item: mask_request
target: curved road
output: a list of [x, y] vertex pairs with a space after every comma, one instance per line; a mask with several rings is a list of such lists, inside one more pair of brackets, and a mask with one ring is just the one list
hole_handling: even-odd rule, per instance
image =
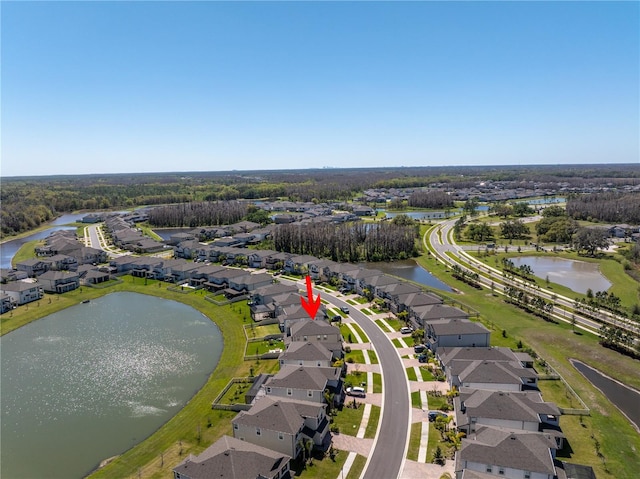
[[[383, 382], [383, 396], [381, 414], [375, 439], [360, 479], [396, 479], [401, 476], [403, 469], [408, 447], [411, 418], [411, 407], [409, 386], [402, 361], [397, 350], [389, 338], [371, 319], [348, 303], [330, 294], [323, 293], [322, 297], [336, 307], [346, 307], [350, 309], [350, 317], [359, 325], [375, 348], [381, 370]], [[304, 290], [304, 283], [300, 281], [292, 281], [281, 277], [280, 281], [295, 285]]]
[[[460, 258], [462, 262], [470, 264], [480, 272], [479, 281], [486, 287], [490, 288], [492, 283], [496, 291], [504, 295], [504, 286], [500, 283], [516, 286], [521, 288], [526, 287], [527, 283], [516, 279], [508, 279], [503, 276], [502, 272], [479, 261], [470, 255], [455, 243], [449, 240], [450, 233], [455, 223], [455, 220], [441, 222], [439, 227], [432, 228], [429, 233], [429, 237], [430, 249], [425, 240], [425, 246], [441, 260], [447, 264], [457, 264], [464, 269], [468, 269], [465, 265], [452, 258], [448, 253]], [[563, 307], [556, 309], [554, 316], [569, 323], [574, 316], [576, 325], [598, 335], [602, 323], [612, 324], [635, 334], [640, 333], [640, 328], [635, 324], [630, 322], [625, 318], [620, 317], [603, 310], [598, 311], [600, 323], [590, 318], [582, 316], [579, 311], [574, 309], [574, 303], [572, 299], [554, 293], [543, 288], [536, 289], [536, 294]]]

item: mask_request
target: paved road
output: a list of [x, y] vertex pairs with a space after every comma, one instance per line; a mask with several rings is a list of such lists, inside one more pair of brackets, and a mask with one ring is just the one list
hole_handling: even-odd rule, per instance
[[[450, 220], [441, 223], [440, 227], [432, 229], [429, 236], [432, 249], [440, 259], [449, 264], [460, 264], [463, 268], [467, 269], [463, 263], [471, 264], [480, 271], [480, 282], [486, 287], [492, 287], [498, 292], [503, 293], [504, 288], [500, 282], [521, 288], [526, 287], [528, 283], [517, 279], [506, 279], [500, 271], [483, 263], [469, 255], [460, 246], [449, 240], [450, 232], [455, 224], [455, 220]], [[554, 313], [555, 317], [569, 322], [573, 316], [576, 321], [576, 325], [597, 334], [603, 322], [620, 327], [636, 334], [640, 334], [640, 328], [635, 324], [630, 322], [625, 318], [620, 317], [603, 310], [597, 312], [600, 322], [595, 321], [587, 317], [582, 316], [579, 311], [574, 310], [574, 300], [539, 287], [534, 293], [564, 308], [555, 308]], [[456, 261], [455, 257], [460, 258], [460, 262]]]
[[370, 453], [366, 467], [361, 478], [366, 479], [389, 479], [398, 478], [402, 471], [407, 450], [410, 427], [410, 399], [408, 386], [403, 364], [396, 349], [388, 337], [370, 318], [347, 303], [332, 296], [330, 302], [339, 307], [345, 306], [350, 308], [350, 316], [362, 329], [375, 347], [383, 377], [383, 404], [377, 438]]

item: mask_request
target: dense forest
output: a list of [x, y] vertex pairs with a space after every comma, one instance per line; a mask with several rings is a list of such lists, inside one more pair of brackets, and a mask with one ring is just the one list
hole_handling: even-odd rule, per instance
[[[615, 165], [579, 165], [440, 167], [361, 168], [292, 170], [125, 174], [3, 178], [0, 190], [1, 213], [0, 218], [0, 230], [3, 237], [30, 230], [64, 213], [76, 211], [96, 211], [127, 208], [148, 205], [244, 199], [269, 199], [284, 198], [294, 201], [311, 201], [324, 202], [350, 200], [368, 188], [408, 188], [436, 187], [451, 190], [475, 186], [481, 181], [510, 182], [516, 187], [535, 182], [538, 188], [559, 188], [560, 183], [565, 188], [611, 188], [640, 184], [640, 169], [636, 164]], [[449, 203], [439, 192], [432, 195], [416, 194], [412, 200], [415, 207], [446, 207]]]
[[384, 261], [394, 259], [402, 259], [417, 255], [418, 251], [416, 245], [417, 230], [416, 226], [390, 222], [363, 223], [359, 222], [336, 225], [329, 222], [324, 223], [310, 223], [304, 224], [298, 223], [279, 225], [273, 233], [273, 243], [276, 250], [302, 255], [306, 254], [341, 262], [378, 261]]
[[608, 223], [619, 223], [640, 224], [640, 193], [626, 193], [612, 191], [606, 192], [587, 194], [572, 197], [568, 199], [566, 207], [567, 214], [577, 220], [581, 220], [600, 221]]
[[150, 210], [149, 215], [149, 225], [156, 227], [188, 227], [192, 228], [200, 226], [213, 226], [226, 225], [238, 222], [247, 215], [248, 207], [246, 203], [235, 201], [217, 201], [213, 202], [195, 202], [164, 206], [157, 207]]

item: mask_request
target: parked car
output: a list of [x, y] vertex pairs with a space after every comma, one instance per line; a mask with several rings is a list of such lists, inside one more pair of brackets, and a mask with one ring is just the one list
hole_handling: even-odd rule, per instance
[[400, 332], [403, 334], [411, 334], [413, 331], [414, 330], [410, 327], [405, 326], [400, 329]]
[[425, 354], [420, 354], [422, 355], [418, 356], [418, 359], [420, 363], [426, 363], [428, 360], [428, 356]]
[[348, 314], [350, 313], [350, 311], [348, 307], [341, 307], [340, 309], [343, 313]]
[[362, 397], [363, 399], [366, 395], [366, 392], [364, 388], [360, 387], [348, 387], [346, 390], [346, 394], [350, 396], [358, 397]]
[[448, 417], [448, 415], [440, 411], [432, 410], [431, 409], [428, 413], [428, 418], [430, 422], [434, 422], [435, 421], [437, 417]]
[[332, 317], [332, 321], [339, 321], [343, 318], [339, 315], [335, 315]]
[[418, 344], [414, 346], [414, 352], [417, 353], [422, 353], [427, 349], [425, 345], [423, 344]]

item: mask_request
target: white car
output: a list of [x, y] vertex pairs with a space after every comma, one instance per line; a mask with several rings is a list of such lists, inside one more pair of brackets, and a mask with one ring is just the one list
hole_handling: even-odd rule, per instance
[[361, 387], [348, 387], [346, 390], [346, 394], [350, 396], [360, 397], [364, 398], [366, 395], [366, 391]]
[[409, 327], [402, 327], [400, 330], [401, 333], [404, 334], [411, 334], [413, 331], [413, 329]]

